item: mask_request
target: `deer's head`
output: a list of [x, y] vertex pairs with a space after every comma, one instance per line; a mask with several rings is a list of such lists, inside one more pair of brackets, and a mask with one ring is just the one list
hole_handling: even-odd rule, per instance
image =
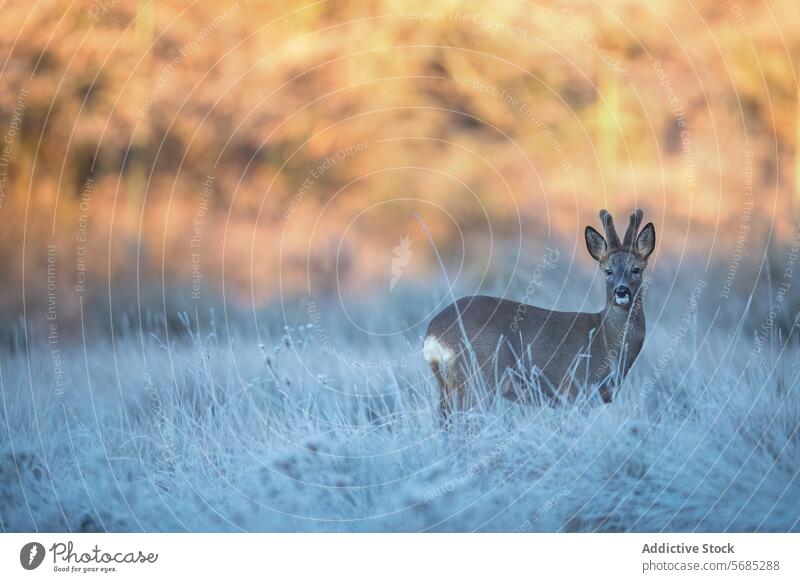
[[655, 247], [655, 230], [653, 224], [649, 223], [639, 231], [644, 212], [638, 208], [630, 217], [630, 221], [622, 243], [615, 229], [612, 216], [604, 208], [599, 215], [606, 233], [605, 238], [591, 226], [586, 226], [585, 239], [589, 253], [597, 261], [606, 278], [607, 298], [608, 305], [629, 309], [639, 293], [648, 259]]

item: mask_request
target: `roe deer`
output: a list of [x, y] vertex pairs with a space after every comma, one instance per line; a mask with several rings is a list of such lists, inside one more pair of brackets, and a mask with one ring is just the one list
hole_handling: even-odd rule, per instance
[[[622, 244], [619, 239], [610, 214], [604, 209], [599, 214], [605, 229], [606, 238], [589, 225], [585, 228], [585, 240], [589, 254], [597, 261], [606, 278], [606, 307], [598, 313], [580, 313], [553, 311], [502, 298], [478, 295], [461, 298], [438, 313], [430, 323], [424, 340], [423, 354], [433, 371], [440, 389], [442, 414], [446, 419], [453, 408], [468, 408], [476, 403], [479, 396], [475, 387], [483, 382], [511, 400], [538, 392], [548, 400], [573, 399], [583, 390], [597, 391], [604, 402], [608, 403], [640, 352], [645, 338], [645, 322], [642, 293], [643, 273], [655, 245], [655, 228], [650, 222], [639, 232], [644, 211], [638, 209], [632, 214]], [[532, 371], [540, 390], [526, 381], [520, 394], [513, 379], [520, 369]], [[477, 374], [483, 375], [477, 383], [468, 381]]]

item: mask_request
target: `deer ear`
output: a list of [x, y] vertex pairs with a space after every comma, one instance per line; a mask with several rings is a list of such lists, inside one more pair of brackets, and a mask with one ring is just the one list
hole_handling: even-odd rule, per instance
[[607, 251], [607, 243], [601, 234], [591, 226], [587, 226], [585, 230], [585, 238], [588, 251], [593, 258], [599, 262], [605, 259]]
[[654, 250], [656, 238], [654, 226], [652, 222], [644, 227], [639, 234], [636, 243], [636, 250], [642, 259], [646, 260]]

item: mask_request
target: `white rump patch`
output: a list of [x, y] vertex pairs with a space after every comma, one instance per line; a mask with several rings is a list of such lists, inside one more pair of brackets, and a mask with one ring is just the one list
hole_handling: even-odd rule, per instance
[[423, 354], [426, 361], [431, 364], [434, 363], [444, 364], [454, 357], [454, 351], [449, 348], [442, 343], [434, 336], [427, 336], [424, 341], [423, 348]]

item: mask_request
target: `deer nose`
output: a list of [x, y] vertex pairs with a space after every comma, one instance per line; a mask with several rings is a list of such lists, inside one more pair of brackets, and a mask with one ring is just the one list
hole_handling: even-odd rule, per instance
[[631, 295], [631, 291], [629, 287], [625, 286], [618, 286], [615, 291], [616, 296], [620, 298], [630, 297]]

